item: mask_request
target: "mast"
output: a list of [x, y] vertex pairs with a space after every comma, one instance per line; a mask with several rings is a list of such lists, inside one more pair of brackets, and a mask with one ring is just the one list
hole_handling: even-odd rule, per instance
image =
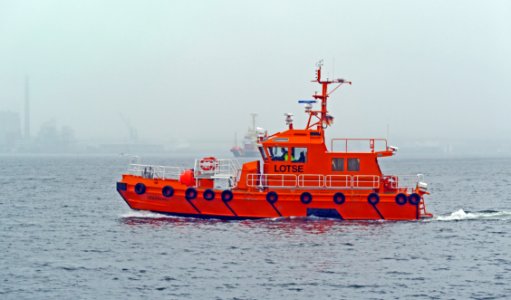
[[[318, 128], [322, 131], [331, 123], [330, 116], [326, 113], [328, 113], [327, 106], [327, 100], [331, 93], [332, 93], [344, 83], [347, 83], [351, 85], [351, 82], [341, 78], [332, 80], [321, 80], [321, 69], [323, 62], [321, 61], [317, 64], [318, 68], [316, 71], [316, 82], [322, 85], [322, 91], [320, 95], [316, 94], [313, 95], [314, 99], [321, 100], [321, 113], [319, 117], [320, 121], [319, 120]], [[338, 84], [329, 94], [328, 92], [328, 85], [333, 84], [333, 83]]]
[[[323, 63], [322, 59], [321, 61], [317, 63], [316, 79], [312, 81], [322, 85], [321, 94], [314, 93], [313, 98], [321, 101], [321, 110], [317, 111], [310, 110], [306, 110], [307, 113], [309, 113], [309, 120], [306, 129], [310, 129], [316, 125], [318, 130], [322, 132], [333, 122], [333, 117], [328, 114], [327, 103], [328, 97], [344, 83], [352, 84], [351, 82], [341, 78], [330, 80], [327, 77], [327, 80], [322, 80], [321, 76], [322, 74], [321, 70]], [[331, 84], [339, 84], [329, 92], [328, 91], [328, 86]], [[318, 120], [316, 123], [311, 124], [311, 120], [314, 115]], [[308, 101], [314, 101], [313, 99]], [[307, 102], [307, 100], [304, 101]]]

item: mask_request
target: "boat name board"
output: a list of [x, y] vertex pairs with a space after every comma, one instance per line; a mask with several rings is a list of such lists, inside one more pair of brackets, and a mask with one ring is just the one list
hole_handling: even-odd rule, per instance
[[303, 167], [303, 165], [274, 165], [274, 172], [278, 173], [293, 172], [298, 173], [302, 173], [304, 172]]

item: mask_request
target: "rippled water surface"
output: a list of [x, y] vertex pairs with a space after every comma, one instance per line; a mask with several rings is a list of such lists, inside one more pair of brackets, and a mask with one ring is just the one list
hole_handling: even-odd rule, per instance
[[[0, 156], [0, 299], [329, 299], [509, 299], [511, 290], [511, 159], [423, 159], [417, 160], [393, 158], [382, 164], [386, 173], [406, 174], [425, 173], [432, 195], [426, 199], [428, 210], [435, 214], [435, 219], [416, 222], [355, 222], [319, 219], [301, 219], [237, 221], [198, 220], [131, 211], [115, 191], [115, 184], [126, 167], [126, 158], [110, 156], [84, 157], [64, 156]], [[163, 164], [191, 164], [192, 158], [147, 157], [145, 161]]]

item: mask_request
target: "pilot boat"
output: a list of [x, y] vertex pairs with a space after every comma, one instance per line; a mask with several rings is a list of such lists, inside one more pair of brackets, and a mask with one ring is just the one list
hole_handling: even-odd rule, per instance
[[[314, 216], [347, 220], [414, 220], [433, 217], [426, 210], [424, 198], [428, 193], [428, 186], [422, 175], [403, 176], [382, 174], [378, 160], [397, 154], [397, 147], [389, 146], [386, 139], [378, 138], [357, 139], [349, 138], [332, 138], [327, 148], [325, 132], [332, 125], [333, 117], [328, 113], [327, 102], [332, 93], [340, 87], [351, 82], [344, 79], [323, 80], [321, 72], [322, 64], [317, 65], [315, 82], [321, 86], [321, 92], [313, 95], [311, 99], [297, 101], [304, 106], [308, 119], [307, 124], [302, 128], [295, 128], [292, 114], [285, 114], [286, 130], [269, 135], [259, 128], [257, 132], [257, 149], [261, 158], [241, 164], [235, 159], [219, 159], [215, 157], [205, 157], [195, 160], [193, 168], [185, 169], [179, 167], [137, 164], [131, 164], [127, 172], [117, 184], [117, 190], [131, 209], [155, 212], [179, 216], [206, 218], [239, 219], [302, 217]], [[315, 103], [321, 106], [314, 110]]]

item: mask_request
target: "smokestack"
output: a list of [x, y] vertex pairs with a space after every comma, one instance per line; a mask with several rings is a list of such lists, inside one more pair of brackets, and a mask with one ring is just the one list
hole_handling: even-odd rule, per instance
[[30, 137], [30, 112], [29, 83], [29, 78], [27, 75], [25, 78], [25, 105], [24, 126], [24, 138], [28, 140]]

